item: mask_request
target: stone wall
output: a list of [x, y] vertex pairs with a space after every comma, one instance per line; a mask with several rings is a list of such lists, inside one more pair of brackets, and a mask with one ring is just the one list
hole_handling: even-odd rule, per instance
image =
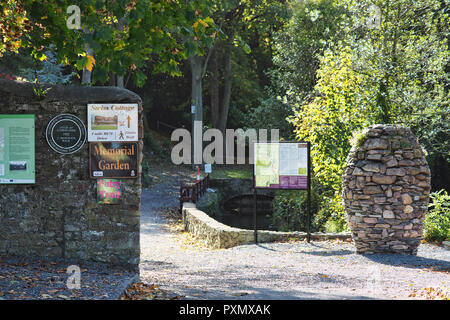
[[365, 130], [356, 140], [347, 158], [347, 165], [343, 173], [343, 198], [348, 221], [356, 247], [358, 253], [391, 252], [415, 254], [422, 238], [423, 222], [428, 207], [430, 188], [430, 171], [423, 150], [409, 128], [395, 125], [374, 125]]
[[141, 179], [122, 179], [123, 195], [121, 205], [98, 205], [96, 199], [96, 181], [89, 177], [89, 155], [87, 142], [79, 152], [68, 155], [62, 155], [55, 152], [48, 145], [45, 136], [46, 125], [54, 116], [64, 113], [69, 113], [77, 116], [86, 124], [88, 103], [139, 103], [139, 164], [142, 160], [143, 135], [142, 122], [142, 104], [139, 96], [127, 90], [111, 87], [89, 87], [43, 86], [50, 89], [43, 99], [36, 98], [31, 84], [4, 80], [0, 80], [0, 114], [36, 114], [36, 185], [0, 185], [0, 254], [10, 254], [55, 257], [96, 261], [125, 266], [130, 269], [138, 270], [140, 251], [139, 243]]
[[[192, 203], [184, 203], [182, 213], [184, 226], [185, 230], [193, 234], [195, 237], [203, 242], [205, 246], [216, 249], [223, 248], [229, 248], [240, 245], [254, 243], [254, 230], [241, 229], [228, 226], [217, 221], [204, 212], [196, 208], [196, 205]], [[283, 232], [263, 230], [258, 230], [258, 243], [294, 240], [304, 240], [308, 237], [306, 232]], [[349, 233], [311, 233], [311, 240], [327, 240], [338, 239], [343, 240], [351, 238]]]

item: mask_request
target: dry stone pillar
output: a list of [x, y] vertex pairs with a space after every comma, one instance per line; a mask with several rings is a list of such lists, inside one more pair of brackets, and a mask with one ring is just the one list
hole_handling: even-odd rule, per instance
[[352, 236], [358, 253], [393, 252], [398, 253], [415, 254], [422, 238], [423, 222], [428, 207], [430, 188], [430, 171], [423, 150], [409, 128], [396, 125], [374, 125], [365, 130], [354, 143], [347, 159], [347, 164], [343, 174], [343, 198], [349, 226], [352, 232]]

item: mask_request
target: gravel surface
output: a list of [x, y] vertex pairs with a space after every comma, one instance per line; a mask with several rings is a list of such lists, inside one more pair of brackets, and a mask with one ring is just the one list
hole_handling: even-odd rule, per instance
[[161, 208], [177, 206], [178, 179], [167, 177], [143, 192], [141, 212], [141, 258], [140, 273], [141, 281], [152, 284], [156, 282], [162, 289], [170, 290], [187, 299], [414, 299], [410, 293], [425, 288], [450, 288], [450, 251], [442, 247], [423, 243], [419, 248], [417, 256], [387, 254], [357, 255], [353, 244], [341, 242], [307, 242], [276, 243], [240, 246], [229, 249], [212, 250], [199, 246], [185, 233], [172, 232], [161, 214]]
[[[130, 273], [120, 268], [114, 267], [99, 263], [88, 262], [70, 261], [59, 259], [49, 259], [41, 258], [37, 259], [20, 257], [0, 256], [0, 298], [7, 300], [34, 300], [38, 299], [67, 300], [111, 300], [118, 299], [128, 285], [137, 278], [135, 273]], [[80, 269], [81, 273], [80, 282], [80, 289], [75, 289], [69, 290], [67, 286], [68, 277], [72, 274], [67, 274], [67, 268], [71, 265], [77, 265]]]

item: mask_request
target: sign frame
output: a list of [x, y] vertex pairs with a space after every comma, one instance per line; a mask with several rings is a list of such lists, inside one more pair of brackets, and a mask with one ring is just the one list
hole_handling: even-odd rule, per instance
[[[45, 134], [47, 142], [51, 149], [58, 153], [67, 155], [75, 153], [81, 149], [85, 145], [87, 137], [87, 132], [86, 127], [81, 119], [74, 115], [70, 114], [61, 114], [52, 118], [47, 125]], [[69, 147], [63, 147], [59, 145], [55, 140], [53, 134], [53, 130], [60, 121], [70, 121], [74, 123], [79, 130], [80, 136], [77, 142], [73, 146]]]
[[[122, 181], [119, 179], [102, 178], [104, 179], [98, 179], [97, 180], [97, 203], [104, 205], [117, 205], [121, 204], [122, 200], [123, 190], [122, 185]], [[106, 193], [106, 191], [113, 191], [117, 197], [102, 197], [101, 194], [103, 191], [106, 195], [110, 195], [113, 193]], [[110, 182], [108, 186], [105, 185], [107, 181]], [[101, 180], [103, 180], [103, 185], [101, 185]], [[116, 185], [118, 182], [118, 188]]]
[[[140, 176], [139, 165], [139, 144], [140, 143], [132, 141], [134, 142], [129, 141], [125, 142], [120, 141], [117, 141], [113, 142], [99, 142], [89, 143], [89, 174], [91, 179], [136, 179]], [[97, 176], [93, 174], [94, 172], [92, 161], [94, 160], [92, 152], [92, 148], [97, 144], [114, 144], [112, 143], [127, 144], [133, 144], [135, 147], [135, 155], [132, 157], [135, 158], [135, 172], [136, 172], [134, 176], [129, 176], [107, 175]]]
[[[30, 129], [29, 139], [29, 143], [27, 144], [30, 148], [29, 152], [27, 152], [27, 158], [12, 160], [9, 153], [11, 149], [10, 148], [9, 140], [6, 139], [7, 135], [5, 131], [9, 126], [2, 127], [0, 134], [0, 159], [2, 163], [0, 170], [2, 174], [0, 177], [0, 184], [9, 185], [32, 185], [36, 184], [36, 114], [0, 114], [0, 120], [5, 119], [27, 119], [32, 120], [32, 124], [23, 127]], [[14, 177], [6, 175], [6, 172], [15, 171], [21, 171], [26, 170], [25, 177]], [[5, 169], [5, 164], [8, 164], [8, 170]], [[29, 168], [31, 172], [27, 172]], [[9, 156], [6, 156], [7, 152]], [[8, 152], [5, 150], [8, 149]]]
[[135, 103], [89, 103], [87, 106], [87, 138], [88, 142], [134, 142], [139, 141], [139, 104]]
[[[309, 243], [311, 240], [311, 161], [310, 152], [311, 146], [310, 142], [298, 141], [290, 142], [292, 141], [280, 141], [278, 142], [272, 142], [278, 144], [290, 143], [301, 144], [305, 144], [307, 151], [307, 167], [306, 174], [307, 184], [306, 189], [283, 188], [269, 187], [256, 187], [256, 174], [255, 176], [256, 168], [256, 161], [254, 163], [253, 177], [254, 203], [253, 207], [254, 209], [253, 215], [254, 229], [254, 241], [256, 245], [258, 242], [258, 237], [257, 230], [258, 232], [257, 221], [257, 189], [261, 189], [265, 190], [269, 189], [276, 190], [302, 190], [307, 191], [307, 242]], [[254, 156], [256, 160], [256, 143], [254, 144], [255, 151]]]
[[[295, 141], [294, 142], [288, 141], [282, 141], [278, 142], [274, 142], [260, 143], [261, 144], [279, 144], [277, 145], [286, 144], [291, 144], [304, 145], [306, 150], [307, 164], [306, 172], [306, 176], [304, 175], [297, 175], [305, 177], [306, 181], [306, 186], [301, 188], [291, 187], [283, 187], [279, 184], [271, 187], [257, 186], [256, 183], [256, 159], [257, 155], [256, 150], [256, 145], [258, 142], [254, 144], [254, 161], [253, 180], [253, 184], [254, 188], [259, 189], [278, 190], [276, 189], [287, 190], [308, 190], [309, 185], [310, 181], [309, 177], [310, 175], [310, 147], [309, 142], [305, 142]], [[284, 175], [278, 174], [281, 178], [281, 176], [287, 177], [290, 175]]]

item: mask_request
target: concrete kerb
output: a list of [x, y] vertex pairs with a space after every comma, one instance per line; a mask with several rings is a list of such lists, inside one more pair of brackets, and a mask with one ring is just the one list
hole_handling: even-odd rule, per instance
[[[202, 211], [196, 208], [196, 205], [192, 203], [183, 203], [183, 222], [185, 230], [193, 234], [198, 239], [204, 242], [207, 247], [218, 249], [221, 248], [229, 248], [240, 245], [249, 244], [254, 242], [254, 230], [236, 228], [225, 225], [217, 221]], [[273, 242], [291, 240], [304, 240], [308, 235], [304, 232], [283, 232], [264, 230], [258, 230], [258, 242], [262, 243], [269, 242]], [[317, 241], [338, 239], [343, 240], [351, 239], [351, 235], [348, 231], [341, 233], [311, 233], [311, 239]]]
[[118, 291], [119, 293], [115, 296], [111, 298], [114, 300], [119, 300], [123, 294], [125, 294], [127, 290], [128, 289], [135, 283], [140, 281], [140, 276], [137, 274], [122, 282], [121, 286], [120, 284], [120, 290]]

